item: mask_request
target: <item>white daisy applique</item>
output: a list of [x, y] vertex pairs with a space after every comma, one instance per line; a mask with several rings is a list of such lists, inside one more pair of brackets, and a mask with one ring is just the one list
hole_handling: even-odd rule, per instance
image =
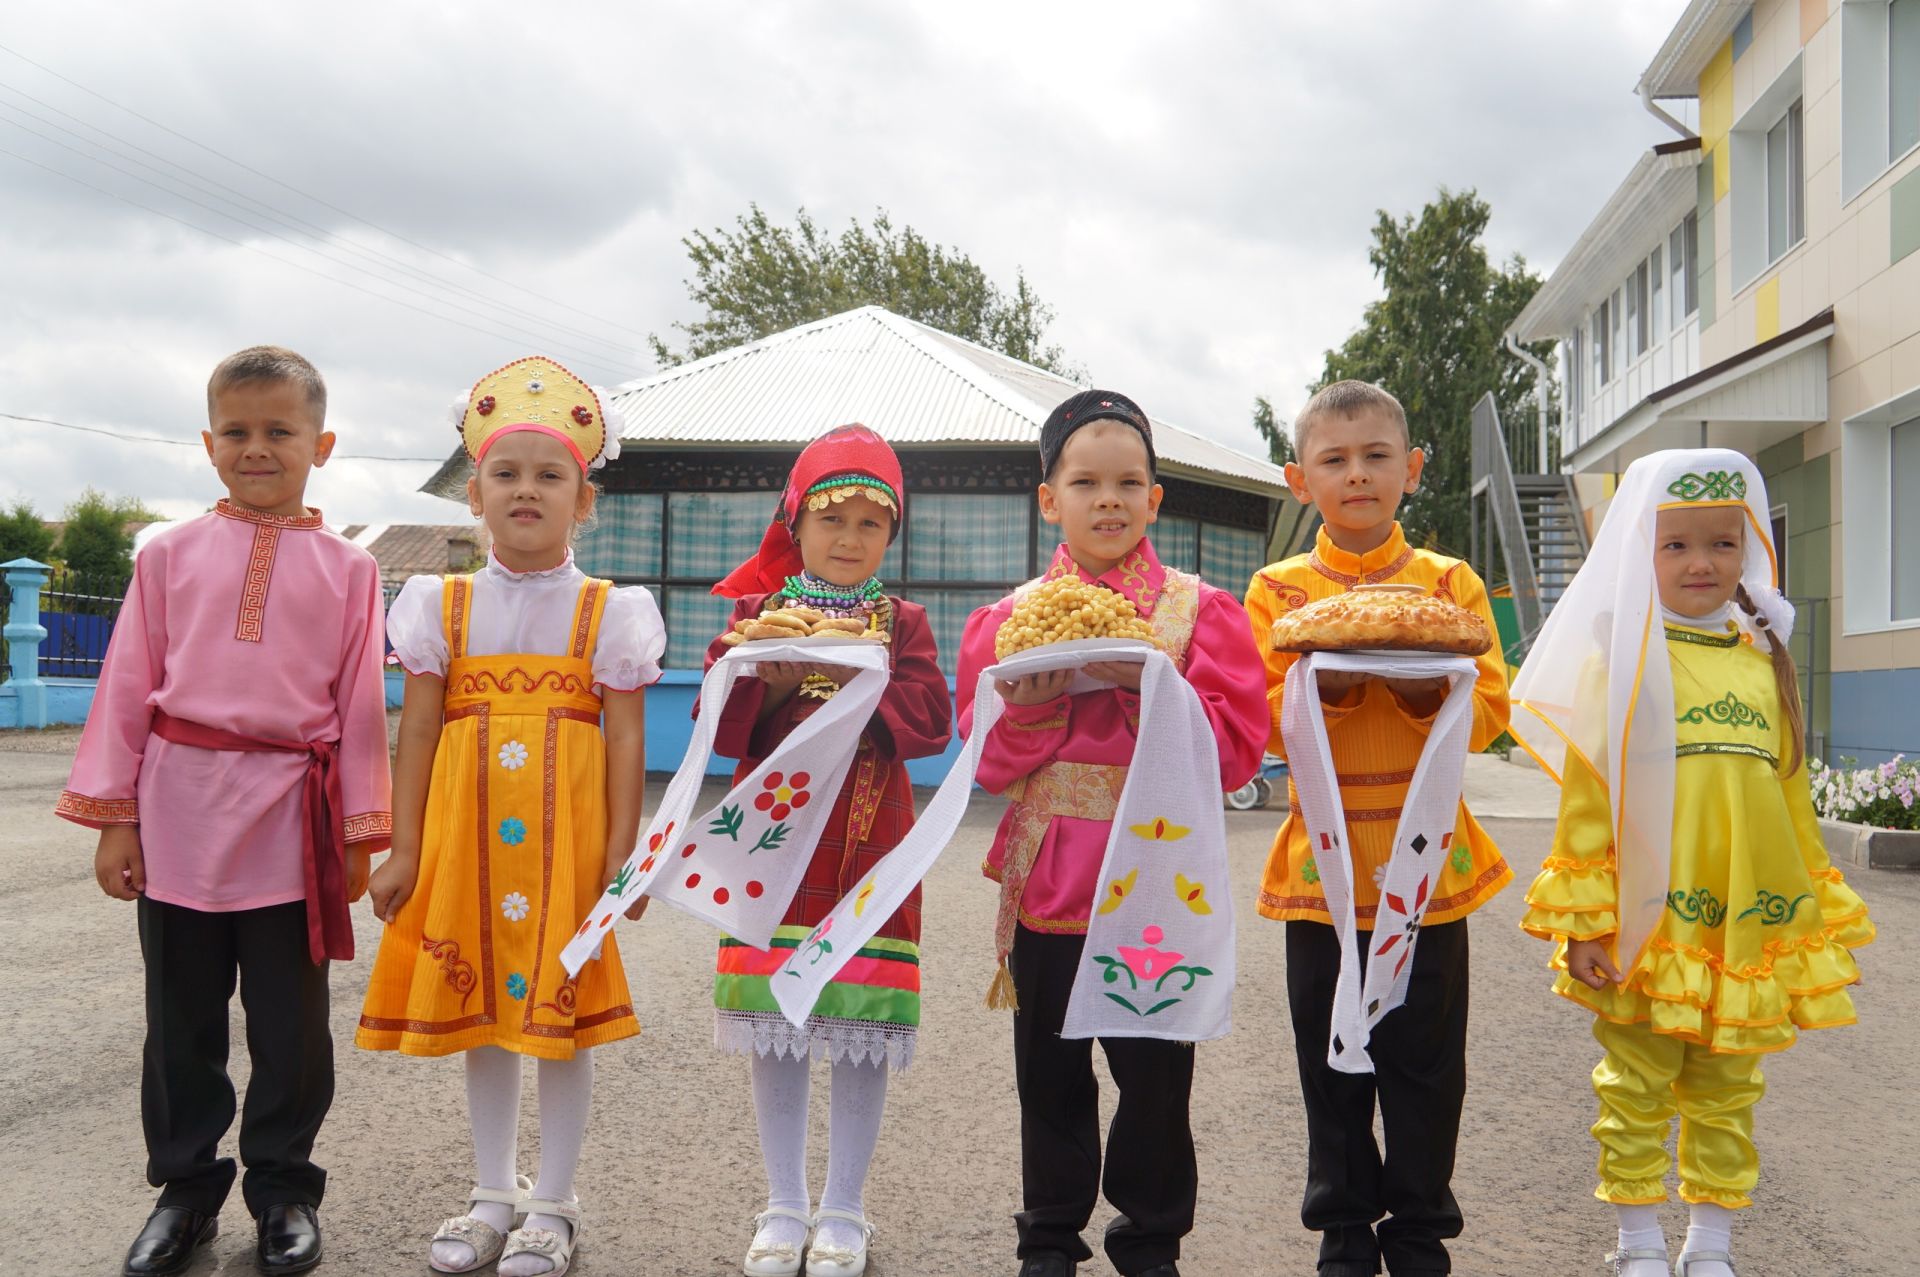
[[1373, 882], [1377, 888], [1382, 888], [1388, 867], [1387, 863], [1382, 863], [1375, 868], [1372, 874]]
[[528, 898], [520, 892], [510, 892], [501, 901], [501, 911], [507, 920], [516, 922], [522, 920], [527, 916], [530, 907]]
[[529, 754], [527, 747], [517, 740], [508, 740], [498, 750], [498, 761], [501, 766], [510, 771], [517, 770], [526, 765]]

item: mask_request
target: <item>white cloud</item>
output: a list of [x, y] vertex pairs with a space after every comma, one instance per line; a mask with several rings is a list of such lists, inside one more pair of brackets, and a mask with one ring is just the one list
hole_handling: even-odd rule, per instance
[[[1441, 185], [1477, 188], [1494, 206], [1491, 247], [1549, 267], [1662, 127], [1640, 110], [1630, 88], [1682, 6], [1675, 0], [1618, 5], [1502, 0], [1466, 4], [1089, 4], [702, 3], [557, 7], [373, 5], [362, 0], [317, 10], [191, 6], [56, 5], [13, 13], [0, 43], [182, 135], [325, 201], [317, 204], [0, 52], [0, 148], [249, 244], [232, 245], [0, 154], [0, 410], [193, 440], [209, 368], [229, 350], [267, 339], [307, 352], [328, 376], [341, 452], [439, 456], [453, 441], [441, 412], [450, 395], [498, 363], [539, 348], [604, 381], [650, 368], [640, 335], [689, 317], [683, 234], [729, 223], [753, 200], [779, 218], [803, 204], [832, 227], [881, 207], [935, 239], [962, 248], [1004, 282], [1020, 267], [1059, 314], [1051, 336], [1099, 382], [1132, 392], [1154, 413], [1255, 451], [1246, 415], [1256, 393], [1287, 411], [1376, 291], [1365, 256], [1375, 210], [1414, 211]], [[188, 514], [220, 495], [198, 449], [127, 444], [0, 420], [0, 501], [31, 497], [49, 515], [89, 484]], [[371, 277], [64, 151], [109, 141], [123, 170], [171, 160], [337, 237], [323, 252], [371, 267]], [[430, 466], [340, 461], [315, 476], [312, 500], [342, 522], [459, 518], [457, 508], [413, 492]], [[198, 189], [191, 197], [221, 207], [225, 191]], [[396, 298], [381, 301], [309, 271]]]

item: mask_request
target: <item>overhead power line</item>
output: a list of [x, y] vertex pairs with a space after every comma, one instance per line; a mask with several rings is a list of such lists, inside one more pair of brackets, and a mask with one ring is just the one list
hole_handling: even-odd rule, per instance
[[568, 309], [582, 317], [643, 339], [646, 334], [615, 321], [580, 310], [574, 304], [550, 297], [453, 256], [443, 251], [411, 239], [249, 165], [116, 101], [4, 44], [0, 44], [1, 51], [106, 104], [223, 161], [388, 237], [542, 301]]
[[[259, 215], [290, 230], [400, 271], [429, 287], [453, 289], [494, 309], [517, 315], [549, 328], [607, 347], [625, 359], [631, 352], [631, 343], [609, 338], [560, 322], [467, 285], [421, 269], [402, 258], [352, 241], [326, 228], [153, 151], [10, 85], [0, 83], [1, 90], [157, 162], [149, 163], [114, 146], [93, 139], [29, 109], [0, 101], [0, 110], [25, 117], [72, 138], [84, 146], [106, 152], [172, 182], [182, 182], [222, 202], [245, 204]], [[66, 149], [75, 148], [10, 120], [16, 127]], [[103, 162], [85, 152], [74, 152], [98, 164]]]
[[[543, 335], [513, 325], [508, 321], [459, 302], [427, 294], [400, 281], [385, 278], [288, 237], [239, 215], [222, 210], [200, 200], [94, 156], [89, 156], [74, 147], [10, 120], [0, 119], [0, 123], [6, 124], [50, 143], [102, 167], [179, 199], [218, 217], [222, 217], [335, 265], [360, 272], [385, 285], [396, 288], [433, 304], [447, 307], [489, 321], [500, 323], [521, 340], [543, 343], [557, 348], [573, 359], [592, 363], [604, 368], [611, 368], [604, 358], [585, 351], [558, 346]], [[353, 287], [348, 281], [317, 271], [310, 271], [321, 278]], [[65, 170], [41, 162], [42, 167], [71, 178]], [[208, 229], [189, 221], [197, 229]], [[275, 257], [277, 261], [287, 262], [284, 258]], [[3, 103], [0, 109], [7, 109]]]
[[[30, 423], [97, 435], [125, 441], [194, 448], [203, 447], [201, 440], [137, 434], [100, 427], [76, 424], [48, 418], [4, 412], [0, 412], [0, 418], [23, 423]], [[416, 457], [345, 453], [335, 452], [328, 460], [340, 460], [442, 464], [447, 457]]]
[[[315, 277], [450, 324], [499, 340], [524, 341], [527, 337], [484, 328], [334, 276], [269, 252], [260, 247], [94, 184], [63, 170], [0, 146], [0, 154], [41, 169], [100, 194], [252, 252]], [[584, 359], [580, 362], [604, 366], [598, 359]]]

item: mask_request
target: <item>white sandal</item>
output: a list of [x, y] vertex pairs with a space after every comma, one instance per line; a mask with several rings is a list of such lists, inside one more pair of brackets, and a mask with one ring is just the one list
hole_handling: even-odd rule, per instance
[[1717, 1262], [1725, 1264], [1731, 1271], [1734, 1267], [1730, 1253], [1725, 1251], [1703, 1251], [1683, 1252], [1674, 1262], [1673, 1271], [1674, 1277], [1688, 1277], [1688, 1271], [1694, 1263]]
[[1616, 1250], [1607, 1254], [1602, 1261], [1609, 1265], [1608, 1272], [1614, 1277], [1619, 1277], [1628, 1263], [1636, 1261], [1652, 1261], [1658, 1263], [1664, 1270], [1668, 1263], [1668, 1255], [1664, 1247], [1657, 1250], [1651, 1248]]
[[582, 1213], [577, 1197], [563, 1201], [528, 1196], [521, 1201], [520, 1207], [525, 1216], [542, 1215], [555, 1216], [568, 1222], [569, 1230], [565, 1237], [545, 1227], [517, 1227], [507, 1237], [499, 1257], [502, 1261], [524, 1253], [538, 1255], [547, 1259], [551, 1267], [538, 1277], [560, 1277], [569, 1270], [573, 1253], [582, 1229]]
[[[872, 1224], [859, 1214], [834, 1208], [821, 1207], [814, 1218], [815, 1238], [806, 1255], [806, 1277], [861, 1277], [867, 1267], [867, 1250], [874, 1230]], [[861, 1231], [861, 1238], [857, 1247], [820, 1244], [818, 1230], [819, 1222], [826, 1219], [837, 1219], [854, 1223]]]
[[[443, 1220], [431, 1239], [429, 1250], [429, 1267], [436, 1272], [455, 1274], [472, 1272], [493, 1262], [500, 1256], [506, 1237], [496, 1228], [472, 1215], [471, 1206], [481, 1202], [505, 1204], [512, 1208], [512, 1214], [518, 1216], [522, 1202], [533, 1189], [532, 1181], [526, 1176], [518, 1174], [514, 1190], [496, 1190], [475, 1186], [467, 1196], [468, 1214]], [[468, 1246], [475, 1258], [465, 1266], [455, 1267], [444, 1266], [432, 1257], [432, 1244], [444, 1241], [456, 1242]]]
[[799, 1242], [761, 1242], [758, 1235], [770, 1219], [785, 1218], [797, 1221], [811, 1233], [813, 1218], [804, 1211], [788, 1207], [771, 1207], [754, 1218], [755, 1236], [742, 1264], [743, 1277], [798, 1277], [802, 1270], [802, 1257], [808, 1238], [805, 1233]]

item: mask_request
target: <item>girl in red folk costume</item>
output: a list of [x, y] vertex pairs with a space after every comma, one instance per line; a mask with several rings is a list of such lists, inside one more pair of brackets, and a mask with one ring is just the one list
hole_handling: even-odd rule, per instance
[[[753, 1093], [770, 1193], [742, 1268], [749, 1277], [790, 1277], [803, 1269], [817, 1277], [852, 1277], [864, 1271], [871, 1228], [862, 1214], [864, 1182], [879, 1133], [889, 1071], [910, 1065], [919, 1017], [919, 888], [824, 991], [803, 1030], [790, 1026], [772, 997], [769, 977], [804, 937], [903, 838], [915, 819], [906, 760], [940, 754], [950, 739], [951, 703], [924, 608], [887, 595], [875, 575], [905, 513], [900, 466], [887, 442], [863, 426], [849, 425], [827, 433], [801, 452], [758, 553], [713, 589], [736, 599], [734, 623], [786, 607], [806, 607], [835, 618], [856, 618], [889, 646], [891, 678], [878, 708], [864, 730], [822, 838], [768, 951], [727, 939], [720, 943], [715, 984], [716, 1045], [726, 1053], [751, 1054]], [[851, 667], [770, 662], [736, 685], [717, 726], [715, 752], [738, 758], [737, 784], [853, 675]], [[811, 1059], [833, 1062], [828, 1174], [817, 1215], [810, 1214], [805, 1155]], [[802, 773], [788, 778], [792, 801], [828, 801], [828, 795], [806, 795]], [[718, 638], [708, 652], [709, 666], [730, 648]]]
[[[569, 542], [596, 499], [587, 473], [618, 450], [599, 394], [549, 359], [518, 360], [483, 379], [456, 408], [475, 473], [467, 485], [471, 509], [486, 520], [493, 547], [485, 568], [471, 575], [411, 578], [394, 604], [387, 623], [395, 660], [409, 671], [398, 746], [394, 850], [370, 884], [375, 910], [387, 924], [356, 1038], [361, 1047], [430, 1057], [463, 1051], [477, 1178], [465, 1213], [442, 1222], [430, 1245], [429, 1265], [438, 1272], [468, 1272], [496, 1261], [506, 1277], [565, 1273], [582, 1225], [572, 1182], [590, 1112], [593, 1047], [639, 1032], [611, 936], [600, 957], [570, 979], [558, 953], [636, 841], [644, 783], [643, 687], [657, 679], [666, 633], [648, 591], [587, 578], [574, 566]], [[515, 1173], [522, 1055], [539, 1058], [540, 1174], [537, 1186]]]

